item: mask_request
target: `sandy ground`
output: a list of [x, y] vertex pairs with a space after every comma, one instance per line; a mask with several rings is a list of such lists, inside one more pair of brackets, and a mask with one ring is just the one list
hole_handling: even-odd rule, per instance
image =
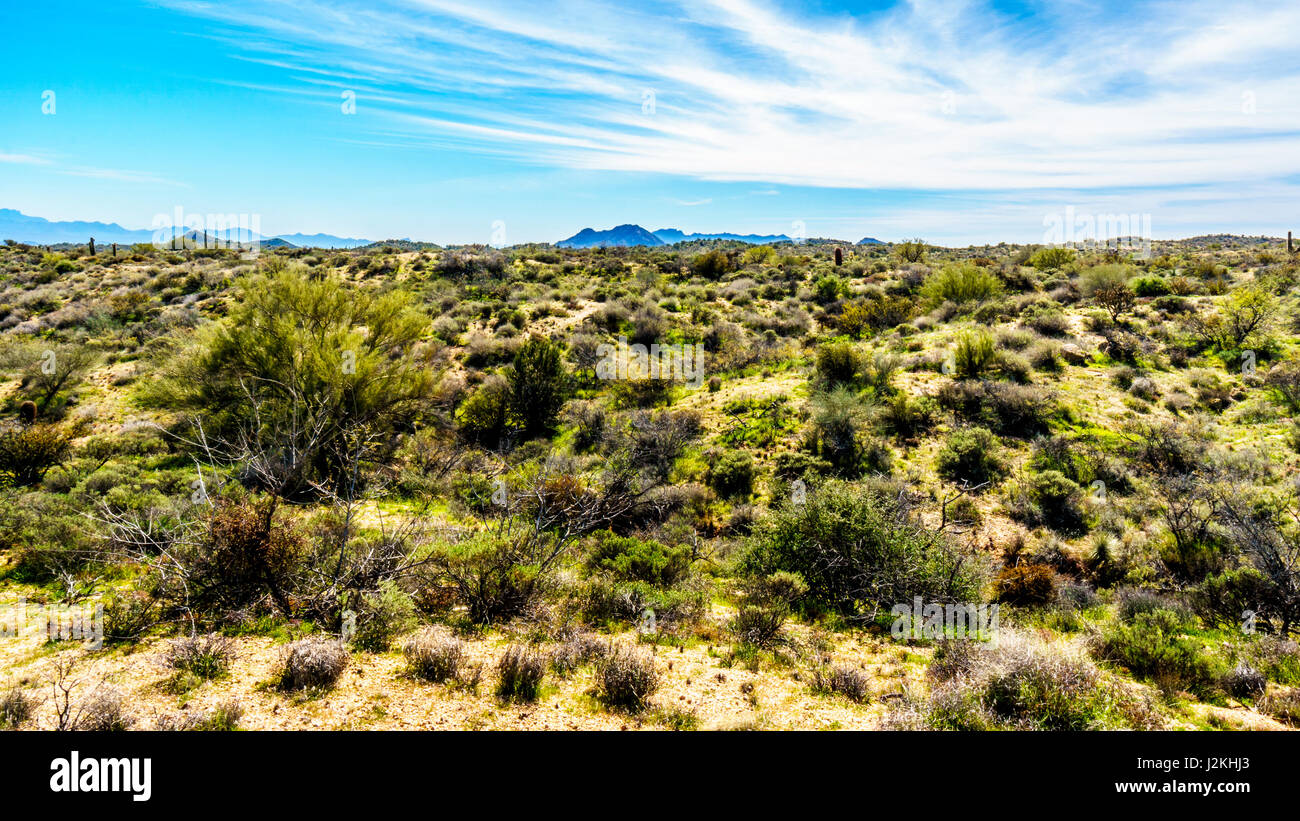
[[[71, 699], [75, 707], [100, 687], [115, 688], [124, 694], [126, 709], [139, 729], [152, 729], [160, 717], [210, 711], [233, 697], [245, 710], [239, 726], [244, 729], [579, 730], [663, 729], [664, 724], [651, 713], [633, 716], [607, 710], [591, 694], [594, 670], [587, 664], [564, 679], [548, 671], [540, 700], [531, 704], [507, 704], [494, 697], [494, 664], [508, 645], [509, 637], [500, 633], [466, 641], [467, 657], [484, 667], [477, 693], [458, 686], [426, 683], [409, 675], [399, 650], [378, 654], [355, 652], [335, 689], [314, 698], [284, 693], [272, 686], [286, 645], [266, 637], [238, 637], [230, 673], [178, 696], [168, 690], [172, 672], [162, 661], [167, 639], [150, 640], [134, 648], [92, 651], [75, 642], [48, 643], [33, 629], [21, 637], [0, 639], [0, 685], [19, 684], [38, 700], [33, 728], [48, 729], [55, 726], [53, 683], [59, 661], [76, 661], [68, 680], [77, 682]], [[651, 704], [694, 714], [700, 729], [875, 729], [889, 699], [901, 693], [905, 682], [918, 686], [923, 675], [922, 650], [875, 641], [835, 635], [834, 663], [858, 665], [873, 677], [872, 697], [860, 705], [843, 697], [812, 692], [806, 662], [788, 666], [767, 661], [755, 671], [727, 660], [727, 647], [693, 640], [684, 646], [644, 644], [643, 652], [652, 652], [661, 683]], [[629, 646], [638, 640], [633, 632], [601, 638]], [[720, 624], [726, 613], [718, 608], [711, 618]], [[6, 616], [12, 598], [0, 604]]]

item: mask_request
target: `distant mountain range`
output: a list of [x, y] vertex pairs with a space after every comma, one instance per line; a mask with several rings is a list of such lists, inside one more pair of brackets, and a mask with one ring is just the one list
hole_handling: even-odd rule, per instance
[[661, 229], [651, 233], [666, 244], [673, 244], [679, 242], [699, 240], [719, 240], [740, 241], [755, 244], [760, 244], [787, 241], [792, 241], [790, 237], [784, 234], [770, 235], [719, 233], [714, 234], [698, 233], [687, 234], [677, 229]]
[[572, 237], [556, 243], [557, 247], [574, 248], [653, 246], [661, 246], [666, 244], [662, 239], [638, 225], [624, 224], [608, 230], [599, 231], [589, 228], [584, 228]]
[[624, 224], [601, 232], [588, 227], [571, 237], [556, 243], [557, 247], [578, 248], [647, 246], [652, 247], [699, 240], [719, 240], [738, 241], [756, 244], [793, 241], [785, 234], [771, 235], [720, 233], [685, 233], [678, 229], [666, 228], [651, 232], [641, 226], [633, 224]]
[[353, 248], [373, 244], [371, 240], [354, 238], [345, 238], [322, 233], [310, 234], [295, 233], [293, 234], [278, 235], [274, 239], [279, 239], [298, 247], [323, 248], [337, 249], [342, 248]]
[[[81, 221], [53, 221], [23, 214], [17, 210], [0, 208], [0, 240], [7, 239], [30, 244], [51, 245], [65, 243], [86, 243], [92, 236], [99, 245], [115, 243], [123, 245], [153, 242], [152, 229], [128, 229], [116, 223]], [[260, 237], [233, 230], [226, 232], [214, 232], [208, 236], [246, 243], [259, 238], [263, 247], [353, 248], [372, 244], [371, 240], [339, 237], [321, 233], [308, 235], [299, 233], [270, 237]], [[188, 231], [185, 238], [203, 243], [203, 235], [195, 231]]]

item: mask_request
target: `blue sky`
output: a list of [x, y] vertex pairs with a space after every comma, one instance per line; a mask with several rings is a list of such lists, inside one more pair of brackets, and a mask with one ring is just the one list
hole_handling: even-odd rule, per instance
[[[1300, 228], [1300, 2], [1042, 2], [780, 3], [752, 1], [510, 3], [474, 0], [102, 3], [4, 3], [0, 24], [10, 35], [0, 56], [0, 205], [48, 218], [115, 221], [134, 229], [173, 211], [258, 214], [266, 234], [319, 231], [374, 239], [406, 236], [443, 243], [489, 242], [500, 222], [506, 243], [559, 240], [586, 226], [605, 228], [625, 222], [695, 231], [735, 231], [892, 240], [917, 236], [949, 244], [1041, 240], [1053, 214], [1145, 214], [1157, 239], [1220, 232], [1279, 235]], [[41, 111], [46, 91], [53, 91], [54, 113]], [[355, 95], [355, 114], [342, 111], [347, 92]]]

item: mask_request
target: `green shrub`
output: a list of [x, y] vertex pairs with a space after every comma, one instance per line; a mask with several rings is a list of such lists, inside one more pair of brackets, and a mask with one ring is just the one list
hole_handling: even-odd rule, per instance
[[1061, 337], [1070, 331], [1069, 319], [1059, 305], [1052, 303], [1039, 303], [1026, 308], [1021, 315], [1021, 320], [1025, 325], [1041, 334], [1052, 337]]
[[813, 289], [816, 300], [825, 303], [832, 302], [839, 298], [846, 290], [846, 284], [840, 279], [832, 275], [827, 275], [819, 278], [814, 282]]
[[863, 362], [862, 374], [865, 384], [878, 396], [884, 396], [889, 394], [893, 391], [892, 380], [894, 375], [901, 366], [901, 358], [893, 354], [884, 352], [878, 352]]
[[1258, 633], [1246, 638], [1243, 644], [1238, 647], [1239, 661], [1246, 663], [1258, 670], [1269, 680], [1291, 686], [1300, 685], [1300, 644], [1292, 640], [1270, 635]]
[[864, 365], [864, 359], [855, 346], [845, 341], [821, 346], [817, 351], [815, 365], [817, 382], [823, 386], [830, 387], [841, 385], [855, 385], [860, 379], [860, 375]]
[[671, 548], [657, 541], [618, 536], [607, 530], [595, 534], [593, 547], [587, 558], [588, 569], [608, 571], [618, 581], [639, 581], [662, 587], [671, 587], [686, 577], [691, 565], [691, 550], [686, 544]]
[[902, 261], [909, 263], [918, 263], [924, 260], [927, 249], [927, 247], [923, 240], [916, 239], [898, 244], [895, 248], [895, 252]]
[[1084, 529], [1083, 491], [1077, 484], [1058, 471], [1050, 470], [1036, 474], [1030, 481], [1030, 496], [1041, 512], [1046, 523], [1055, 529], [1066, 532], [1077, 532]]
[[72, 453], [72, 440], [84, 433], [84, 424], [67, 425], [38, 423], [7, 428], [0, 432], [0, 484], [28, 487], [39, 484], [49, 470], [64, 463]]
[[1272, 580], [1250, 565], [1234, 569], [1228, 569], [1220, 574], [1207, 576], [1191, 593], [1190, 604], [1198, 616], [1211, 626], [1230, 629], [1239, 628], [1247, 617], [1247, 611], [1255, 612], [1259, 621], [1269, 624], [1266, 603], [1274, 600], [1276, 596]]
[[753, 458], [748, 452], [740, 450], [732, 450], [721, 453], [711, 464], [708, 475], [708, 483], [721, 497], [748, 496], [752, 491], [755, 475], [755, 464]]
[[1169, 293], [1169, 289], [1164, 279], [1157, 277], [1139, 277], [1132, 282], [1132, 288], [1137, 297], [1156, 297], [1165, 295]]
[[1212, 664], [1197, 642], [1183, 635], [1183, 618], [1167, 609], [1137, 614], [1131, 623], [1117, 623], [1106, 629], [1096, 643], [1098, 651], [1102, 657], [1121, 665], [1140, 678], [1149, 680], [1166, 691], [1190, 687], [1203, 692], [1217, 677]]
[[901, 296], [885, 296], [880, 298], [858, 300], [845, 305], [837, 320], [838, 329], [843, 333], [856, 338], [860, 338], [870, 333], [889, 329], [901, 325], [911, 319], [915, 312], [915, 305], [909, 298]]
[[782, 451], [775, 456], [774, 463], [774, 472], [776, 477], [787, 480], [811, 478], [824, 475], [831, 470], [830, 463], [813, 455], [800, 451]]
[[947, 301], [960, 305], [988, 300], [998, 296], [1003, 289], [1002, 281], [987, 270], [970, 263], [950, 263], [937, 272], [930, 275], [925, 281], [922, 288], [922, 295], [933, 304], [939, 304]]
[[543, 337], [533, 336], [520, 348], [508, 373], [511, 392], [511, 410], [517, 417], [525, 435], [532, 436], [551, 433], [567, 393], [567, 378], [563, 365], [563, 356], [559, 345]]
[[345, 494], [353, 487], [351, 465], [357, 441], [396, 443], [396, 432], [407, 430], [430, 410], [436, 374], [420, 354], [430, 319], [413, 305], [409, 291], [393, 290], [378, 294], [343, 280], [335, 273], [317, 274], [295, 266], [240, 281], [235, 300], [224, 318], [199, 330], [191, 347], [166, 360], [157, 379], [147, 380], [142, 398], [150, 405], [174, 412], [194, 412], [202, 418], [206, 440], [248, 453], [247, 461], [264, 466], [257, 484], [278, 495], [296, 500], [319, 498], [322, 491]]
[[808, 593], [808, 587], [797, 574], [781, 571], [766, 576], [751, 580], [747, 584], [745, 593], [737, 609], [737, 615], [731, 624], [732, 631], [741, 643], [761, 647], [770, 647], [781, 641], [782, 628], [795, 603]]
[[1030, 259], [1030, 265], [1040, 271], [1053, 270], [1062, 268], [1075, 258], [1075, 251], [1071, 249], [1062, 247], [1048, 247], [1035, 252]]
[[1134, 273], [1134, 269], [1130, 266], [1120, 263], [1107, 263], [1086, 268], [1081, 274], [1079, 281], [1080, 289], [1085, 296], [1092, 297], [1101, 290], [1123, 287], [1127, 288], [1128, 282]]
[[1047, 431], [1049, 418], [1057, 410], [1053, 396], [1040, 386], [969, 380], [944, 382], [940, 387], [936, 398], [940, 406], [952, 410], [969, 422], [983, 426], [1000, 435], [1029, 438]]
[[855, 620], [871, 620], [878, 611], [921, 595], [928, 602], [974, 601], [979, 583], [973, 563], [960, 559], [942, 537], [927, 530], [896, 496], [874, 488], [831, 480], [809, 493], [802, 504], [787, 500], [774, 509], [749, 538], [739, 564], [751, 576], [766, 576], [779, 570], [798, 574], [808, 586], [807, 600], [819, 608], [835, 611]]
[[887, 448], [868, 434], [869, 409], [856, 395], [844, 388], [837, 388], [831, 392], [816, 396], [814, 417], [805, 437], [806, 448], [829, 463], [836, 476], [855, 478], [869, 472], [888, 474], [893, 456]]
[[454, 543], [433, 545], [429, 557], [429, 565], [439, 583], [449, 589], [465, 609], [470, 621], [476, 624], [491, 624], [504, 622], [522, 613], [533, 600], [546, 578], [546, 570], [557, 555], [548, 539], [539, 539], [488, 532], [482, 532]]
[[952, 433], [936, 457], [936, 468], [940, 476], [955, 481], [972, 485], [995, 483], [1006, 475], [1008, 468], [1001, 455], [1001, 446], [996, 437], [984, 427], [961, 428]]
[[993, 365], [996, 357], [992, 336], [984, 331], [962, 333], [959, 337], [954, 355], [954, 362], [956, 373], [960, 378], [969, 379], [982, 377]]
[[1047, 373], [1059, 373], [1064, 370], [1064, 361], [1061, 356], [1060, 349], [1055, 343], [1042, 342], [1031, 347], [1027, 353], [1027, 357], [1030, 364], [1036, 370]]
[[371, 652], [385, 652], [397, 636], [414, 628], [417, 622], [415, 606], [410, 596], [391, 581], [386, 580], [380, 583], [378, 590], [366, 592], [360, 596], [356, 614], [356, 631], [351, 642], [358, 648]]
[[644, 622], [648, 610], [654, 614], [656, 630], [667, 632], [679, 625], [696, 623], [701, 619], [708, 605], [707, 588], [701, 579], [688, 578], [676, 587], [663, 587], [640, 581], [620, 582], [608, 576], [598, 576], [589, 579], [575, 591], [575, 603], [582, 619], [589, 624], [602, 627], [623, 627]]
[[900, 392], [889, 399], [877, 409], [875, 418], [878, 425], [883, 431], [903, 439], [912, 439], [934, 427], [937, 422], [937, 407], [934, 400], [927, 396], [912, 397], [905, 393]]
[[699, 255], [692, 260], [691, 267], [693, 274], [707, 280], [718, 280], [737, 269], [734, 261], [726, 251], [716, 250]]

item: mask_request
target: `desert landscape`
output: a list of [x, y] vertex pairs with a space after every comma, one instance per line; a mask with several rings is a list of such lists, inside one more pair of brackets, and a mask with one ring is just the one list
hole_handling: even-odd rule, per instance
[[0, 627], [0, 719], [21, 729], [669, 729], [1289, 729], [1300, 723], [1300, 527], [1295, 466], [1300, 458], [1300, 260], [1285, 238], [1214, 235], [1135, 246], [976, 245], [785, 238], [694, 238], [634, 246], [598, 233], [569, 243], [455, 247], [396, 240], [334, 250], [277, 243], [256, 250], [197, 234], [164, 245], [6, 244], [0, 251]]

